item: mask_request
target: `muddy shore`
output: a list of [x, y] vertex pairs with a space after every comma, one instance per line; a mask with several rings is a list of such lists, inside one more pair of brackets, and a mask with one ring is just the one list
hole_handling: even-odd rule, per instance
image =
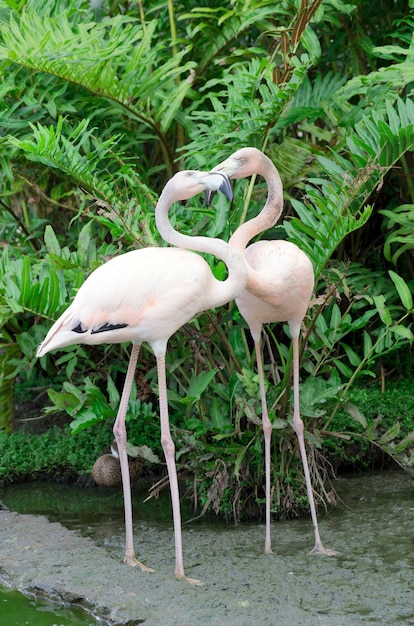
[[0, 511], [0, 581], [16, 589], [59, 603], [80, 607], [109, 625], [182, 626], [343, 626], [414, 624], [414, 558], [412, 553], [414, 520], [414, 493], [412, 480], [404, 474], [390, 473], [343, 483], [347, 505], [335, 510], [330, 516], [321, 515], [321, 535], [326, 546], [341, 551], [337, 557], [309, 556], [308, 551], [313, 546], [310, 520], [274, 523], [272, 531], [277, 555], [263, 555], [262, 550], [264, 530], [262, 525], [193, 525], [183, 527], [184, 555], [187, 574], [203, 580], [204, 586], [198, 587], [175, 580], [173, 576], [173, 541], [171, 525], [168, 521], [156, 525], [143, 518], [134, 524], [138, 558], [156, 570], [154, 574], [147, 574], [122, 564], [123, 533], [121, 527], [115, 535], [102, 519], [101, 536], [94, 540], [41, 515], [20, 514], [12, 511]]

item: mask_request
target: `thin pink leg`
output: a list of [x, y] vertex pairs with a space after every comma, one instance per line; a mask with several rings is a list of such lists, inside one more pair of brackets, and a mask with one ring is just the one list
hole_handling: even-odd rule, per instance
[[304, 425], [300, 415], [299, 392], [299, 353], [298, 336], [292, 338], [293, 344], [293, 373], [294, 395], [294, 414], [293, 419], [295, 431], [298, 439], [301, 457], [305, 476], [308, 498], [310, 506], [312, 520], [314, 528], [315, 541], [315, 545], [310, 554], [324, 554], [330, 556], [338, 554], [336, 551], [324, 548], [319, 533], [318, 523], [310, 475], [304, 439]]
[[180, 505], [178, 483], [175, 460], [175, 446], [171, 436], [169, 424], [165, 363], [165, 354], [157, 356], [157, 363], [159, 394], [160, 417], [161, 423], [161, 443], [163, 448], [166, 461], [169, 479], [172, 503], [175, 545], [175, 574], [176, 578], [181, 579], [193, 584], [203, 584], [199, 580], [186, 577], [184, 572], [182, 546], [182, 539], [181, 520]]
[[125, 527], [126, 537], [124, 562], [132, 566], [137, 566], [144, 571], [151, 572], [155, 571], [140, 563], [135, 557], [133, 541], [132, 510], [130, 477], [127, 452], [126, 447], [126, 431], [125, 420], [127, 408], [138, 357], [140, 346], [133, 343], [129, 364], [117, 416], [114, 424], [113, 431], [117, 444], [121, 470], [123, 488], [125, 519]]
[[259, 339], [254, 342], [255, 348], [261, 398], [262, 412], [262, 425], [264, 436], [265, 458], [265, 521], [266, 525], [265, 532], [265, 541], [264, 552], [268, 554], [272, 554], [270, 530], [271, 518], [271, 482], [270, 478], [271, 470], [271, 446], [272, 426], [268, 414], [264, 380], [263, 364]]

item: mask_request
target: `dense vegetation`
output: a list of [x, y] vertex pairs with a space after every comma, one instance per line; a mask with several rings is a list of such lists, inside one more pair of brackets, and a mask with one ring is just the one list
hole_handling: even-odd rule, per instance
[[[345, 457], [350, 441], [371, 441], [409, 470], [414, 464], [411, 404], [388, 420], [377, 410], [365, 412], [363, 400], [387, 392], [399, 381], [413, 376], [412, 359], [414, 211], [413, 157], [414, 133], [412, 8], [408, 12], [404, 1], [312, 0], [210, 2], [206, 7], [194, 2], [78, 2], [58, 0], [0, 0], [0, 226], [2, 249], [0, 268], [0, 423], [4, 430], [0, 446], [6, 448], [16, 403], [31, 399], [39, 411], [68, 413], [74, 438], [87, 428], [91, 437], [102, 428], [110, 436], [130, 346], [75, 347], [36, 359], [36, 347], [87, 276], [102, 261], [129, 249], [162, 244], [154, 223], [154, 203], [165, 181], [181, 167], [210, 168], [241, 146], [253, 145], [267, 152], [281, 173], [286, 197], [284, 219], [263, 237], [291, 239], [309, 255], [315, 268], [316, 290], [302, 336], [301, 405], [316, 488], [322, 501], [329, 501], [325, 484], [330, 472], [324, 456]], [[197, 475], [202, 497], [224, 513], [256, 514], [262, 503], [263, 466], [259, 395], [250, 338], [233, 302], [226, 307], [205, 313], [179, 331], [170, 342], [167, 362], [170, 406], [178, 461]], [[285, 326], [268, 326], [264, 343], [269, 405], [274, 419], [273, 456], [274, 512], [284, 516], [298, 511], [306, 501], [291, 419], [290, 341]], [[211, 210], [202, 207], [201, 197], [173, 211], [180, 230], [228, 239], [238, 225], [259, 211], [267, 194], [262, 180], [237, 182], [232, 207], [217, 197]], [[149, 349], [143, 350], [128, 413], [132, 435], [159, 453], [155, 362]], [[208, 259], [217, 277], [223, 276], [223, 267]]]

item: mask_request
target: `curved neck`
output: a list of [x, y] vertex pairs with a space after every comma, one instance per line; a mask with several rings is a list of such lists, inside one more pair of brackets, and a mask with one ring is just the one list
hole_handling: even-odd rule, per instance
[[206, 295], [208, 302], [207, 308], [213, 308], [227, 303], [239, 296], [245, 287], [247, 280], [247, 265], [243, 254], [227, 243], [220, 239], [201, 236], [192, 236], [181, 234], [173, 228], [168, 218], [169, 210], [175, 200], [165, 188], [159, 198], [155, 211], [157, 228], [162, 238], [169, 243], [180, 248], [211, 254], [225, 263], [228, 271], [228, 278], [223, 281], [216, 280], [212, 274], [212, 283], [214, 287]]
[[275, 225], [282, 214], [283, 206], [283, 188], [281, 179], [277, 170], [269, 158], [263, 155], [263, 165], [254, 172], [264, 177], [268, 187], [268, 195], [265, 205], [260, 213], [255, 217], [241, 225], [234, 233], [229, 240], [229, 245], [240, 251], [244, 250], [251, 239], [265, 230]]

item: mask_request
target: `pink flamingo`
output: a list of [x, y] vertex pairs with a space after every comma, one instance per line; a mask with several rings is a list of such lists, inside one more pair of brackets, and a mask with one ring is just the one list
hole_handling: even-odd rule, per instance
[[254, 342], [259, 379], [262, 411], [262, 421], [265, 445], [266, 515], [265, 553], [272, 553], [270, 531], [270, 451], [272, 424], [268, 416], [260, 342], [263, 323], [285, 322], [289, 324], [293, 344], [294, 426], [298, 440], [305, 477], [315, 537], [315, 545], [312, 552], [330, 555], [337, 553], [324, 547], [319, 534], [318, 523], [304, 439], [304, 425], [300, 416], [299, 401], [299, 337], [302, 322], [308, 308], [314, 285], [314, 275], [311, 261], [295, 244], [282, 240], [269, 241], [262, 240], [252, 244], [246, 248], [248, 241], [277, 222], [283, 210], [283, 188], [279, 173], [269, 158], [256, 148], [247, 147], [239, 150], [213, 169], [235, 179], [239, 179], [256, 174], [263, 176], [268, 186], [268, 195], [266, 203], [259, 215], [240, 226], [229, 240], [229, 244], [242, 253], [244, 249], [248, 267], [248, 278], [245, 290], [236, 299], [237, 306], [248, 325]]
[[[199, 312], [225, 304], [242, 292], [247, 280], [247, 270], [243, 256], [223, 241], [206, 237], [194, 237], [183, 235], [174, 230], [168, 219], [169, 208], [176, 201], [188, 199], [205, 190], [221, 190], [227, 197], [232, 198], [232, 189], [228, 178], [220, 173], [206, 173], [195, 171], [181, 171], [168, 181], [161, 194], [156, 207], [156, 225], [162, 237], [170, 243], [181, 248], [153, 247], [133, 251], [117, 256], [95, 270], [81, 287], [72, 303], [53, 325], [37, 352], [38, 358], [55, 349], [76, 344], [122, 343], [130, 340], [133, 345], [119, 408], [113, 429], [119, 452], [123, 485], [126, 537], [124, 562], [147, 571], [153, 571], [135, 559], [133, 540], [131, 492], [126, 445], [125, 415], [141, 343], [148, 342], [156, 356], [159, 390], [159, 400], [161, 427], [161, 440], [167, 464], [172, 501], [175, 544], [175, 577], [197, 584], [201, 582], [185, 577], [182, 550], [181, 518], [178, 483], [175, 461], [175, 449], [169, 426], [165, 364], [165, 355], [169, 338], [183, 325]], [[188, 248], [215, 255], [228, 266], [228, 278], [224, 281], [216, 281], [207, 263], [200, 255], [190, 252]]]

